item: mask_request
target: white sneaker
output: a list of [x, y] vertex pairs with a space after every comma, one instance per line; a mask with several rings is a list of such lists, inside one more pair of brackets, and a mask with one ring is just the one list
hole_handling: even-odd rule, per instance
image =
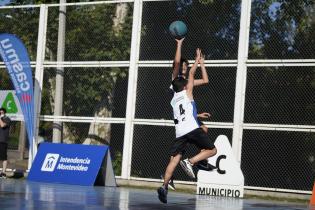
[[188, 159], [184, 159], [186, 160], [181, 160], [180, 163], [181, 166], [186, 173], [186, 174], [192, 178], [195, 178], [195, 175], [191, 164]]

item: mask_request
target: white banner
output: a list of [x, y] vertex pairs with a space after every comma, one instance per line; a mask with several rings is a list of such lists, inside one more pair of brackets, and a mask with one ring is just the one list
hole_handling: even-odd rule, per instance
[[239, 164], [233, 154], [231, 146], [227, 136], [221, 135], [216, 138], [215, 145], [217, 149], [217, 154], [207, 160], [212, 165], [218, 167], [211, 171], [199, 170], [197, 176], [197, 194], [203, 195], [218, 196], [231, 197], [242, 198], [244, 193], [244, 177]]

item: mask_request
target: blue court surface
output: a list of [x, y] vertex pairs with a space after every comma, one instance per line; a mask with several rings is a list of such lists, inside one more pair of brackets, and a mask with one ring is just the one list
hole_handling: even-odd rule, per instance
[[143, 209], [158, 210], [162, 209], [183, 210], [189, 209], [204, 210], [248, 210], [252, 209], [259, 210], [297, 210], [308, 209], [307, 204], [289, 203], [274, 201], [269, 201], [253, 199], [235, 199], [231, 198], [203, 196], [170, 191], [168, 197], [168, 204], [163, 204], [158, 200], [156, 190], [140, 189], [121, 187], [90, 187], [82, 186], [44, 183], [30, 182], [24, 179], [0, 179], [0, 210], [7, 210], [28, 209], [37, 210], [74, 210], [89, 209], [94, 210], [103, 209], [114, 210], [118, 209], [125, 210], [139, 210]]

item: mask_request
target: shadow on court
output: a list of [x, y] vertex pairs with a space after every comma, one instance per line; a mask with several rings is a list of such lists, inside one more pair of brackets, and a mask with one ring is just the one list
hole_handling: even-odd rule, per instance
[[93, 210], [102, 209], [117, 210], [115, 209], [128, 210], [139, 210], [143, 209], [158, 210], [162, 209], [183, 210], [189, 209], [204, 210], [247, 210], [251, 209], [260, 210], [297, 210], [308, 209], [308, 207], [302, 204], [284, 203], [279, 202], [250, 199], [242, 199], [202, 196], [170, 191], [168, 197], [168, 204], [163, 204], [158, 201], [156, 190], [139, 189], [120, 187], [115, 188], [109, 187], [95, 187], [57, 184], [30, 182], [23, 179], [0, 179], [0, 209], [5, 210], [30, 209], [39, 210], [43, 209], [48, 210], [74, 210], [89, 209]]

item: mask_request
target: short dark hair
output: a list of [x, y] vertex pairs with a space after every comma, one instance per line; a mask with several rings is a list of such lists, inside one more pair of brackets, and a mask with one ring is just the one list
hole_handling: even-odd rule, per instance
[[1, 111], [3, 111], [6, 115], [6, 111], [7, 112], [5, 108], [1, 107], [0, 110]]
[[188, 82], [188, 80], [182, 77], [179, 77], [175, 78], [172, 82], [173, 90], [176, 92], [178, 92], [182, 91], [187, 84]]

